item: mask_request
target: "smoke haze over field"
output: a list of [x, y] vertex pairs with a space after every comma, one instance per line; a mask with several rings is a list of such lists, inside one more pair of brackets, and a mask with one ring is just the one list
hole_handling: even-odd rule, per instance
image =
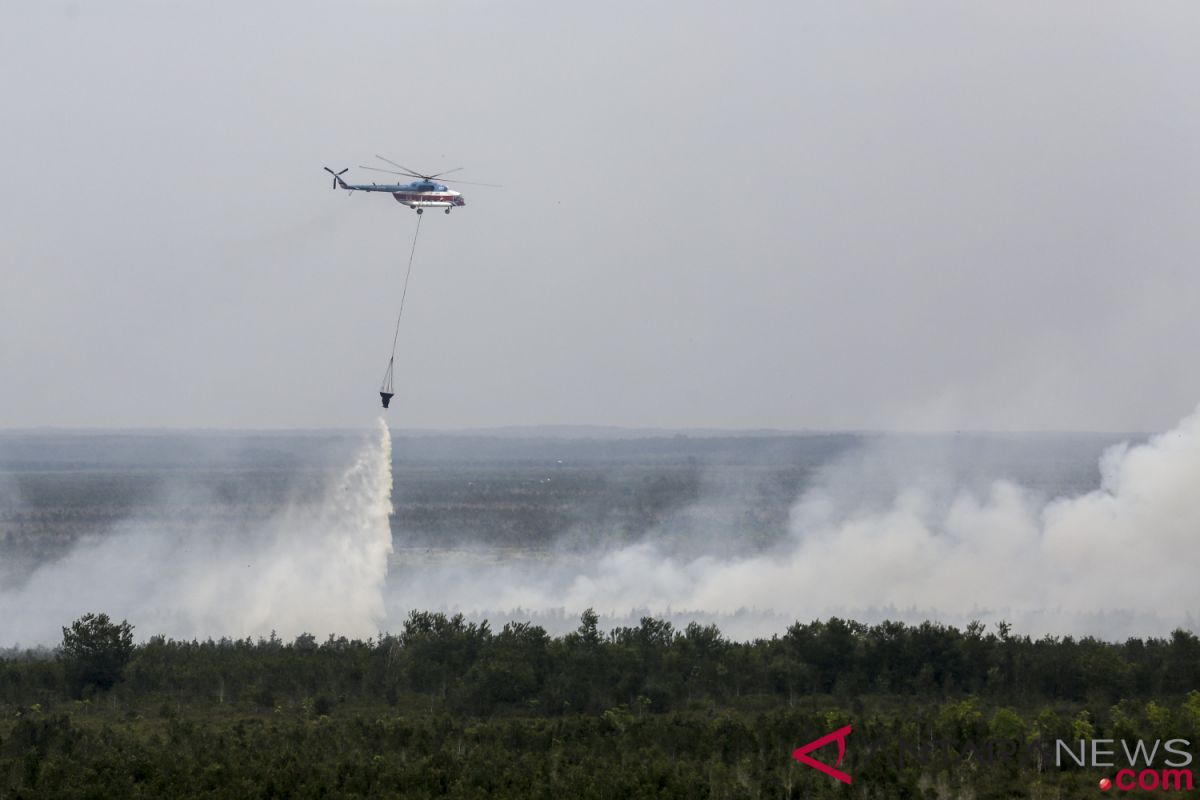
[[[40, 565], [24, 580], [0, 577], [0, 645], [55, 643], [60, 626], [90, 610], [130, 619], [142, 637], [160, 633], [176, 637], [296, 635], [303, 631], [363, 637], [401, 628], [409, 609], [458, 611], [489, 620], [532, 619], [558, 632], [576, 626], [579, 612], [593, 606], [610, 626], [647, 614], [716, 622], [727, 635], [743, 638], [779, 633], [791, 622], [836, 614], [862, 620], [1010, 621], [1024, 633], [1091, 634], [1115, 640], [1131, 635], [1164, 635], [1177, 626], [1192, 627], [1200, 593], [1192, 571], [1199, 560], [1200, 496], [1200, 411], [1145, 443], [1111, 447], [1100, 461], [1100, 488], [1052, 499], [1006, 480], [971, 479], [961, 467], [963, 452], [948, 458], [883, 437], [832, 458], [806, 486], [794, 504], [786, 537], [760, 552], [744, 554], [702, 538], [698, 557], [647, 540], [630, 545], [498, 553], [475, 549], [400, 548], [390, 564], [391, 440], [386, 427], [318, 491], [292, 499], [264, 517], [211, 509], [200, 491], [177, 485], [158, 499], [158, 508], [77, 543], [67, 554]], [[669, 527], [711, 531], [712, 497], [702, 496], [676, 511]], [[718, 514], [715, 525], [743, 537], [736, 515]], [[722, 491], [717, 471], [701, 483], [706, 495]], [[200, 516], [184, 530], [177, 524], [189, 514]]]
[[[982, 495], [962, 487], [954, 474], [914, 474], [911, 466], [858, 452], [830, 466], [793, 508], [790, 539], [768, 554], [742, 559], [674, 559], [645, 544], [600, 554], [594, 559], [482, 569], [455, 563], [423, 571], [389, 589], [390, 607], [448, 607], [494, 618], [500, 609], [564, 610], [563, 620], [591, 605], [611, 619], [625, 619], [634, 608], [657, 614], [672, 610], [676, 620], [716, 617], [728, 633], [745, 637], [780, 632], [781, 622], [838, 614], [866, 621], [886, 618], [916, 621], [931, 619], [962, 625], [973, 619], [1014, 622], [1021, 632], [1086, 633], [1113, 639], [1194, 626], [1200, 595], [1194, 567], [1200, 560], [1200, 417], [1199, 411], [1143, 445], [1111, 447], [1101, 461], [1102, 487], [1086, 494], [1047, 500], [1015, 484], [997, 480]], [[861, 497], [865, 474], [893, 469], [891, 499], [881, 506]]]

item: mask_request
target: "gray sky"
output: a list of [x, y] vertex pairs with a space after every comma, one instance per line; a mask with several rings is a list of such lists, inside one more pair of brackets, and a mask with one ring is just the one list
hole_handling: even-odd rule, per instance
[[503, 189], [464, 187], [466, 209], [425, 215], [401, 338], [391, 425], [408, 428], [542, 424], [853, 429], [1163, 429], [1199, 402], [1200, 162], [1200, 7], [1193, 3], [813, 3], [53, 2], [10, 0], [0, 8], [0, 137], [7, 180], [0, 202], [0, 427], [347, 427], [374, 419], [415, 215], [386, 196], [331, 192], [324, 164], [366, 181], [384, 177], [355, 168], [378, 153], [422, 170], [464, 166], [463, 179], [505, 184]]

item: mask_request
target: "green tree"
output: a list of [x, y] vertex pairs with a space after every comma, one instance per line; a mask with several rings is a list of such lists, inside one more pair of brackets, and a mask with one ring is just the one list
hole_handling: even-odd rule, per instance
[[1019, 714], [1008, 708], [1000, 708], [995, 711], [989, 723], [989, 734], [993, 739], [1010, 740], [1020, 743], [1024, 743], [1026, 739], [1026, 724]]
[[73, 622], [70, 627], [62, 627], [63, 639], [60, 656], [64, 663], [67, 680], [77, 694], [89, 686], [107, 690], [123, 678], [122, 674], [133, 653], [132, 626], [126, 621], [114, 624], [107, 615], [90, 613]]

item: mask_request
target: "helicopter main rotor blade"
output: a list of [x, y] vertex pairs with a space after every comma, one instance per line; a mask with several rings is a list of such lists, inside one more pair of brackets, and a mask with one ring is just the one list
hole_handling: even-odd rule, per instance
[[369, 170], [382, 172], [397, 175], [401, 175], [418, 178], [423, 178], [425, 177], [411, 172], [402, 172], [373, 167], [365, 165], [359, 165], [360, 168]]
[[432, 180], [442, 175], [449, 174], [463, 169], [463, 167], [456, 167], [436, 173], [428, 174], [420, 173], [405, 166], [377, 154], [376, 158], [406, 171], [405, 173], [428, 180]]
[[502, 188], [503, 185], [486, 183], [466, 181], [454, 179], [443, 179], [447, 183], [455, 183], [459, 184], [480, 186], [496, 188]]
[[408, 173], [420, 178], [429, 179], [429, 176], [419, 173], [412, 169], [386, 158], [376, 154], [375, 157], [392, 165], [404, 170]]
[[460, 167], [430, 176], [424, 175], [409, 171], [403, 172], [373, 167], [365, 165], [358, 165], [364, 169], [382, 172], [390, 174], [407, 176], [429, 181], [433, 181], [434, 179], [443, 180], [448, 183], [458, 183], [466, 185], [472, 185], [496, 188], [502, 188], [502, 185], [486, 183], [467, 181], [456, 179], [442, 179], [437, 177], [463, 168]]

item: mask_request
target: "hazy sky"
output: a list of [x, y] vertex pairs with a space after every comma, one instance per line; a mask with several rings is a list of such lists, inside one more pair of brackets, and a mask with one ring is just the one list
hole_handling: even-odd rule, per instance
[[402, 330], [391, 425], [408, 428], [527, 424], [811, 428], [1162, 430], [1200, 402], [1200, 153], [1200, 6], [1192, 2], [762, 3], [342, 2], [5, 2], [0, 8], [0, 144], [7, 181], [0, 199], [0, 427], [359, 427], [374, 418], [416, 215], [387, 196], [331, 192], [325, 164], [363, 181], [386, 177], [356, 169], [377, 153], [427, 171], [464, 166], [463, 179], [504, 184], [500, 189], [462, 187], [469, 205], [449, 216], [426, 213]]

